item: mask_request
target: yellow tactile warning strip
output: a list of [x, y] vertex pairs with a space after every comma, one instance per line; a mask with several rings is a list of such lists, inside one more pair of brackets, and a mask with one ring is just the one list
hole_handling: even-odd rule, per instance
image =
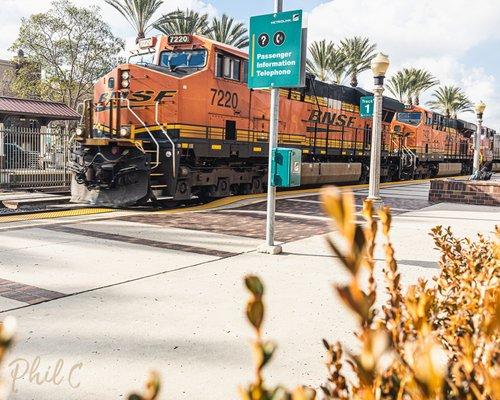
[[[206, 204], [190, 207], [159, 211], [156, 213], [163, 214], [174, 214], [186, 212], [202, 211], [225, 206], [230, 205], [243, 200], [262, 199], [267, 197], [267, 193], [259, 193], [261, 194], [241, 195], [228, 197], [219, 199]], [[277, 193], [277, 198], [280, 198], [298, 194], [317, 193], [321, 188], [311, 188], [309, 189], [302, 189], [282, 191]], [[428, 182], [432, 179], [417, 179], [419, 180], [403, 181], [381, 183], [381, 188], [387, 187], [395, 185], [402, 186], [414, 185], [420, 183]], [[368, 184], [355, 184], [351, 185], [340, 186], [343, 189], [355, 188], [359, 189], [368, 188]]]
[[4, 223], [26, 221], [44, 219], [50, 219], [68, 217], [80, 216], [98, 214], [112, 212], [116, 210], [105, 208], [79, 208], [81, 209], [76, 209], [56, 211], [38, 212], [34, 213], [18, 214], [13, 214], [0, 216], [0, 224]]
[[[53, 219], [58, 218], [89, 215], [113, 212], [118, 210], [106, 208], [83, 208], [79, 209], [31, 213], [19, 215], [8, 215], [0, 216], [0, 224], [4, 223], [26, 221], [44, 219]], [[152, 214], [158, 213], [161, 214], [174, 214], [186, 212], [203, 211], [233, 204], [243, 200], [264, 199], [268, 195], [265, 193], [256, 194], [232, 196], [216, 200], [206, 204], [190, 207], [182, 207], [168, 210], [153, 212]], [[284, 191], [276, 193], [278, 198], [294, 195], [312, 193], [317, 193], [321, 188], [312, 188], [308, 189], [301, 189]], [[418, 179], [420, 180], [389, 182], [381, 184], [381, 188], [395, 185], [402, 186], [412, 185], [429, 181], [432, 179]], [[345, 189], [352, 188], [364, 189], [368, 187], [368, 184], [354, 184], [352, 185], [340, 186]], [[454, 177], [457, 178], [464, 178], [462, 177]]]

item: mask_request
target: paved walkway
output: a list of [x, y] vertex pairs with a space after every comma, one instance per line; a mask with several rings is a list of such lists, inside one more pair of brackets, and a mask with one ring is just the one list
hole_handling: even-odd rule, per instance
[[[255, 202], [212, 210], [179, 214], [163, 213], [118, 213], [111, 215], [48, 221], [36, 226], [27, 222], [0, 231], [0, 319], [8, 314], [18, 317], [19, 331], [17, 344], [8, 361], [19, 360], [4, 372], [5, 378], [18, 367], [18, 376], [39, 357], [38, 372], [43, 376], [47, 368], [54, 370], [59, 359], [64, 360], [59, 377], [65, 375], [60, 384], [30, 382], [28, 373], [16, 382], [17, 393], [11, 399], [124, 399], [127, 391], [141, 387], [149, 368], [161, 370], [165, 385], [164, 399], [225, 399], [236, 398], [236, 386], [251, 379], [250, 329], [242, 315], [247, 295], [241, 282], [244, 274], [257, 273], [264, 279], [267, 289], [266, 336], [279, 342], [279, 350], [266, 375], [270, 382], [281, 382], [291, 386], [301, 383], [318, 386], [325, 377], [322, 338], [341, 339], [350, 347], [355, 342], [349, 334], [355, 324], [352, 317], [333, 294], [330, 284], [346, 279], [346, 274], [326, 248], [323, 235], [330, 231], [330, 222], [322, 212], [317, 194], [305, 193], [279, 199], [277, 209], [277, 237], [283, 244], [284, 254], [279, 256], [262, 255], [253, 250], [263, 241], [265, 203]], [[392, 234], [404, 283], [414, 282], [420, 277], [429, 278], [437, 272], [437, 254], [428, 233], [435, 224], [450, 225], [460, 235], [490, 232], [500, 220], [497, 208], [444, 204], [431, 205], [427, 201], [428, 183], [389, 186], [382, 190], [383, 199], [394, 208], [394, 229]], [[358, 206], [366, 195], [366, 188], [358, 188], [355, 193]], [[377, 272], [378, 285], [383, 285], [381, 271]], [[380, 250], [376, 258], [384, 260]]]

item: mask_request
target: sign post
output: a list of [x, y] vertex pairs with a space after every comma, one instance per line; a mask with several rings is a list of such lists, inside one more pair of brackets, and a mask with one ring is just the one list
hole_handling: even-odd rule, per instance
[[258, 251], [270, 254], [279, 254], [282, 250], [280, 246], [274, 244], [274, 230], [276, 191], [271, 175], [273, 150], [277, 147], [278, 141], [279, 111], [279, 88], [283, 87], [287, 88], [304, 86], [305, 80], [306, 40], [305, 29], [303, 29], [303, 19], [302, 10], [283, 12], [283, 0], [274, 0], [274, 13], [265, 15], [250, 17], [250, 41], [248, 87], [252, 89], [258, 89], [271, 88], [268, 177], [267, 192], [267, 207], [266, 240], [265, 244], [259, 247]]

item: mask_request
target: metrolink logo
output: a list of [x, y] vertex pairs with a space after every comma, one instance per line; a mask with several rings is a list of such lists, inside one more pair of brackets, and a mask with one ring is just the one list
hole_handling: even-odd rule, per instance
[[312, 110], [307, 122], [321, 123], [321, 124], [342, 126], [351, 127], [353, 126], [355, 121], [356, 121], [356, 117], [353, 116], [349, 117], [347, 115], [334, 113], [327, 111], [328, 112], [323, 112], [319, 110]]

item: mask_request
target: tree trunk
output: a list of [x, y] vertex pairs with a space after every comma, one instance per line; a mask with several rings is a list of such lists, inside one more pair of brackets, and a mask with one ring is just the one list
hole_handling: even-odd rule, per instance
[[357, 87], [358, 83], [358, 81], [356, 73], [353, 73], [351, 76], [350, 86], [351, 85], [353, 87]]
[[141, 32], [138, 32], [136, 39], [136, 45], [140, 40], [145, 38], [145, 33], [143, 31], [139, 31]]

